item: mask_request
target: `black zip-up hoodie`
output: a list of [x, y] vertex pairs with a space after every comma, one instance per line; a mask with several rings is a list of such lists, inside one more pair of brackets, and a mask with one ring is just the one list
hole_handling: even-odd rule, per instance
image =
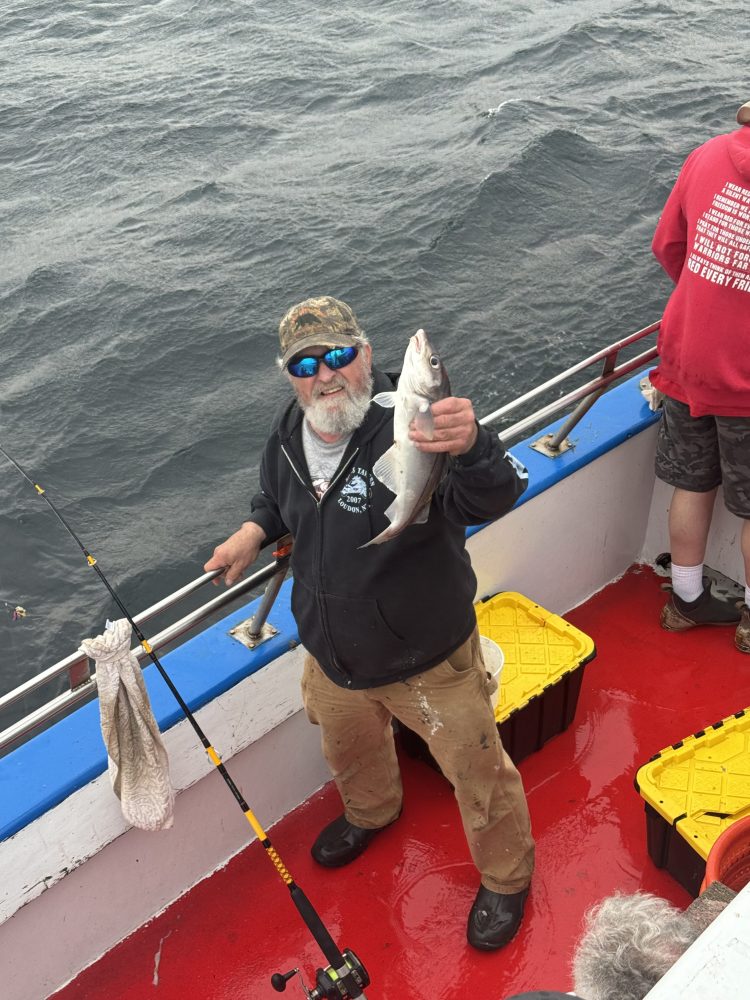
[[[465, 546], [465, 525], [485, 523], [507, 512], [526, 487], [527, 479], [519, 473], [497, 436], [479, 426], [476, 445], [466, 455], [448, 459], [444, 478], [434, 494], [427, 523], [411, 525], [394, 538], [379, 545], [359, 548], [389, 525], [384, 513], [394, 495], [371, 474], [374, 463], [393, 444], [393, 410], [372, 404], [364, 421], [353, 435], [329, 487], [319, 502], [313, 489], [302, 448], [302, 412], [295, 399], [284, 411], [265, 447], [260, 470], [261, 492], [253, 498], [250, 520], [260, 525], [272, 541], [289, 532], [294, 537], [292, 607], [302, 642], [331, 680], [343, 687], [362, 689], [395, 682], [430, 668], [446, 658], [470, 636], [475, 626], [473, 603], [477, 583]], [[392, 379], [373, 368], [374, 393], [393, 390]]]

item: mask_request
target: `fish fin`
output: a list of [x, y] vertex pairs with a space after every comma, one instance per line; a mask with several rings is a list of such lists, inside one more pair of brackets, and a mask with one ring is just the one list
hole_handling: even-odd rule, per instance
[[398, 509], [398, 497], [385, 509], [384, 514], [391, 524], [396, 520], [399, 512]]
[[396, 464], [396, 446], [392, 445], [373, 465], [373, 473], [377, 479], [393, 493], [398, 493], [397, 484], [398, 480]]
[[388, 391], [379, 393], [372, 397], [371, 401], [379, 405], [384, 408], [394, 408], [396, 401], [396, 391]]
[[423, 524], [428, 520], [431, 503], [431, 498], [424, 506], [413, 518], [410, 523], [413, 524]]
[[[395, 526], [397, 518], [400, 513], [398, 509], [398, 499], [395, 499], [384, 512], [387, 519], [391, 522], [388, 527], [378, 535], [363, 545], [359, 546], [360, 549], [373, 545], [381, 544], [400, 534], [406, 526], [404, 525]], [[428, 520], [431, 503], [431, 497], [414, 518], [410, 520], [409, 525], [414, 524], [420, 524], [424, 523]]]
[[431, 441], [434, 437], [434, 421], [430, 403], [426, 400], [421, 401], [414, 418], [414, 424], [416, 429], [425, 435]]
[[377, 545], [386, 541], [400, 533], [401, 529], [394, 530], [393, 526], [399, 513], [398, 509], [398, 499], [396, 499], [385, 509], [384, 514], [387, 519], [391, 522], [383, 531], [368, 542], [358, 547], [365, 548], [372, 545]]

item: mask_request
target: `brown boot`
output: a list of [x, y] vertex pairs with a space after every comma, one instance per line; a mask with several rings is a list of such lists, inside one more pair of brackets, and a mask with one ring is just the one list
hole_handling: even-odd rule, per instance
[[677, 594], [673, 593], [661, 612], [661, 627], [670, 631], [683, 631], [699, 625], [727, 625], [740, 623], [740, 609], [734, 604], [719, 600], [712, 594], [710, 580], [704, 579], [704, 590], [696, 600], [690, 602], [682, 600]]
[[737, 649], [744, 653], [750, 653], [750, 609], [747, 605], [743, 605], [741, 612], [741, 619], [737, 627], [735, 635], [735, 644]]

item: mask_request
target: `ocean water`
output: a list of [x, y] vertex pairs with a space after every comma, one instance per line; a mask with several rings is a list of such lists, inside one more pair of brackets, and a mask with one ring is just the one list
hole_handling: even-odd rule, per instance
[[[7, 0], [0, 6], [2, 262], [0, 270], [0, 444], [48, 491], [133, 613], [198, 575], [213, 546], [241, 522], [254, 489], [259, 456], [280, 384], [275, 364], [277, 323], [288, 306], [312, 294], [335, 294], [353, 305], [383, 367], [398, 366], [409, 335], [421, 325], [433, 333], [458, 394], [470, 396], [482, 415], [596, 349], [659, 318], [670, 287], [648, 251], [653, 227], [682, 160], [695, 145], [734, 126], [734, 113], [748, 92], [745, 5], [700, 2], [344, 0], [340, 3], [164, 0]], [[25, 606], [29, 616], [15, 622], [0, 603], [0, 692], [67, 655], [117, 611], [75, 545], [31, 487], [0, 456], [0, 600]]]

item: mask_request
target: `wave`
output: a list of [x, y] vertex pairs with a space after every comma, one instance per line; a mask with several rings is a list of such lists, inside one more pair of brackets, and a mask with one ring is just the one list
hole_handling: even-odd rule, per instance
[[[229, 531], [247, 505], [279, 378], [274, 366], [277, 321], [290, 303], [327, 291], [351, 301], [373, 341], [380, 365], [397, 367], [408, 335], [423, 325], [435, 333], [457, 389], [483, 411], [616, 336], [654, 319], [669, 290], [649, 252], [652, 228], [681, 162], [693, 146], [732, 125], [746, 75], [743, 6], [637, 0], [505, 5], [420, 0], [326, 5], [162, 1], [57, 4], [37, 0], [4, 16], [0, 62], [12, 71], [3, 94], [4, 268], [0, 278], [0, 395], [3, 439], [59, 494], [139, 608], [148, 603], [213, 542]], [[67, 624], [102, 620], [106, 598], [71, 570], [77, 557], [43, 511], [25, 514], [22, 490], [10, 485], [1, 504], [0, 539], [30, 608], [55, 605], [30, 647], [14, 631], [12, 655], [0, 672], [18, 679], [77, 638]]]

